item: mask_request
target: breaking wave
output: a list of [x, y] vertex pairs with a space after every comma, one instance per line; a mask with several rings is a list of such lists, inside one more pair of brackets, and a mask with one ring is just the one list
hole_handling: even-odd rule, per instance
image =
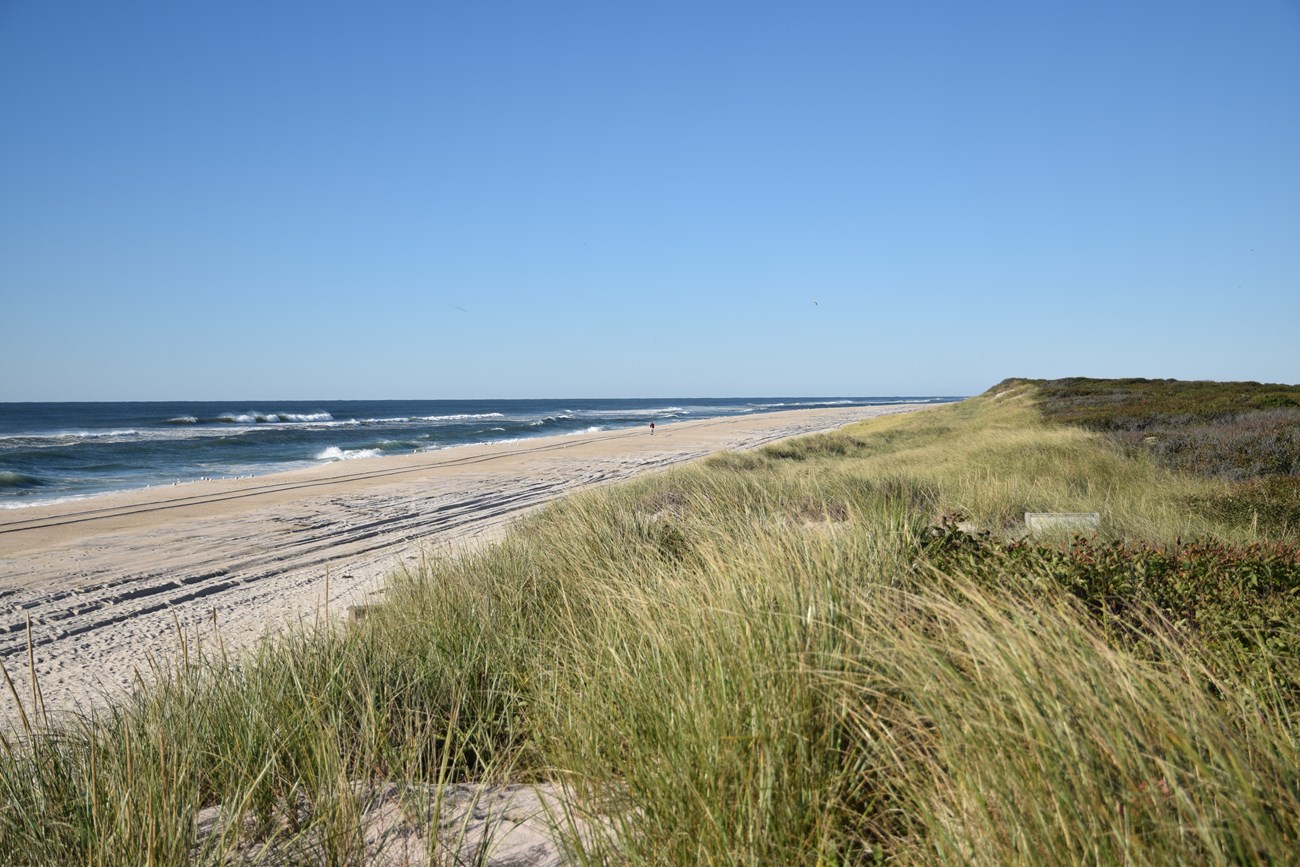
[[860, 402], [848, 399], [838, 399], [834, 400], [781, 402], [765, 403], [753, 405], [761, 409], [790, 408], [811, 408], [853, 405]]
[[286, 423], [316, 423], [332, 421], [334, 417], [328, 412], [304, 413], [289, 413], [281, 412], [265, 413], [257, 411], [251, 411], [247, 413], [227, 413], [219, 415], [215, 420], [219, 422], [239, 424]]
[[575, 415], [567, 414], [549, 415], [539, 419], [529, 422], [529, 426], [538, 427], [562, 421], [571, 420]]
[[49, 498], [45, 498], [21, 499], [8, 502], [0, 502], [0, 509], [22, 509], [41, 506], [46, 506], [89, 499], [93, 495], [79, 495]]
[[592, 414], [604, 416], [615, 416], [633, 418], [656, 418], [677, 417], [691, 414], [689, 410], [682, 407], [665, 407], [638, 409], [623, 409], [594, 411]]
[[133, 429], [117, 430], [65, 432], [23, 434], [0, 436], [0, 445], [23, 447], [41, 447], [74, 445], [78, 443], [92, 441], [109, 441], [129, 439], [141, 436], [141, 432]]
[[450, 421], [495, 418], [502, 418], [505, 414], [498, 412], [491, 412], [489, 413], [473, 413], [427, 416], [418, 417], [418, 420], [425, 421]]
[[329, 461], [338, 461], [369, 458], [380, 456], [382, 452], [378, 449], [343, 449], [336, 446], [330, 446], [315, 455], [316, 460]]
[[40, 487], [46, 484], [42, 479], [28, 474], [10, 471], [0, 471], [0, 489], [13, 490]]

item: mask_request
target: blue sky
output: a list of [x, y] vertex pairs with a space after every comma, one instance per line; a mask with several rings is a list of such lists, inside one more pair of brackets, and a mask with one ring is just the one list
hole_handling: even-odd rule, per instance
[[894, 3], [244, 2], [61, 2], [0, 0], [0, 400], [443, 398], [618, 396], [971, 394], [1007, 376], [1136, 376], [1300, 382], [1300, 7], [1293, 2]]

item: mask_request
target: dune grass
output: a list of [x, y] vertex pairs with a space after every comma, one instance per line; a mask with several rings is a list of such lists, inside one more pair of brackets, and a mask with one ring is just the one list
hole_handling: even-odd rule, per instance
[[[646, 864], [1248, 864], [1286, 861], [1300, 846], [1300, 785], [1292, 659], [1296, 643], [1294, 538], [1276, 538], [1193, 505], [1223, 494], [1223, 481], [1185, 476], [1106, 446], [1099, 434], [1044, 422], [1027, 384], [1001, 394], [733, 454], [558, 502], [521, 521], [501, 544], [394, 576], [385, 604], [352, 629], [295, 631], [247, 657], [229, 658], [210, 644], [108, 715], [6, 740], [0, 774], [0, 864], [159, 864], [248, 862], [362, 864], [366, 785], [400, 779], [435, 801], [447, 781], [559, 781], [570, 794], [569, 841], [576, 862]], [[1218, 632], [1179, 620], [1178, 597], [1145, 590], [1129, 564], [1180, 539], [1200, 539], [1248, 563], [1254, 543], [1283, 545], [1271, 582], [1243, 582], [1222, 606], [1208, 598], [1196, 614]], [[1024, 511], [1100, 511], [1103, 524], [1094, 548], [1121, 552], [1105, 572], [1072, 549], [1017, 540]], [[221, 804], [218, 831], [201, 834], [195, 817]], [[1197, 560], [1213, 582], [1227, 574], [1217, 561]], [[431, 853], [432, 863], [454, 863], [448, 849]]]

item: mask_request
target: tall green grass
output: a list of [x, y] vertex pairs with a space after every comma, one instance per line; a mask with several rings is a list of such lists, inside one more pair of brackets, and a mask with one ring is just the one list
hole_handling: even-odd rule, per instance
[[[400, 779], [432, 795], [448, 780], [560, 781], [569, 793], [569, 816], [556, 818], [580, 862], [641, 864], [1072, 864], [1266, 863], [1286, 860], [1300, 845], [1300, 778], [1292, 693], [1287, 684], [1234, 674], [1275, 669], [1223, 665], [1222, 648], [1176, 628], [1161, 607], [1135, 600], [1120, 631], [1060, 581], [1046, 559], [1022, 558], [1003, 574], [975, 573], [933, 555], [936, 527], [960, 520], [1010, 539], [1025, 511], [1100, 511], [1103, 543], [1201, 537], [1239, 545], [1258, 535], [1187, 507], [1219, 483], [1183, 477], [1105, 448], [1094, 434], [1042, 424], [1023, 390], [706, 460], [693, 466], [566, 499], [521, 521], [500, 544], [394, 576], [385, 603], [354, 628], [295, 632], [239, 659], [205, 649], [105, 717], [8, 741], [0, 776], [0, 864], [217, 864], [273, 853], [287, 863], [362, 863], [367, 785]], [[200, 834], [195, 816], [219, 804], [225, 812], [217, 833]], [[1233, 651], [1264, 656], [1282, 651], [1265, 643]]]
[[987, 590], [958, 577], [938, 576], [927, 590], [895, 601], [906, 609], [881, 630], [858, 624], [862, 642], [853, 660], [863, 700], [856, 717], [862, 742], [885, 749], [889, 799], [902, 816], [893, 851], [899, 863], [982, 864], [1277, 864], [1293, 858], [1300, 817], [1294, 726], [1286, 713], [1265, 717], [1238, 693], [1238, 685], [1215, 679], [1202, 660], [1156, 617], [1147, 620], [1148, 640], [1158, 658], [1142, 661], [1118, 650], [1090, 627], [1087, 613], [1069, 600]]

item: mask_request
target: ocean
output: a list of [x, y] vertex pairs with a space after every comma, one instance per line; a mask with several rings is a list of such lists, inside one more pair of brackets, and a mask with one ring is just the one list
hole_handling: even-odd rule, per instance
[[258, 475], [311, 466], [330, 461], [351, 460], [545, 436], [593, 432], [683, 420], [807, 408], [876, 405], [901, 402], [949, 402], [960, 397], [887, 397], [489, 400], [49, 403], [0, 403], [0, 508], [14, 508], [198, 479]]

